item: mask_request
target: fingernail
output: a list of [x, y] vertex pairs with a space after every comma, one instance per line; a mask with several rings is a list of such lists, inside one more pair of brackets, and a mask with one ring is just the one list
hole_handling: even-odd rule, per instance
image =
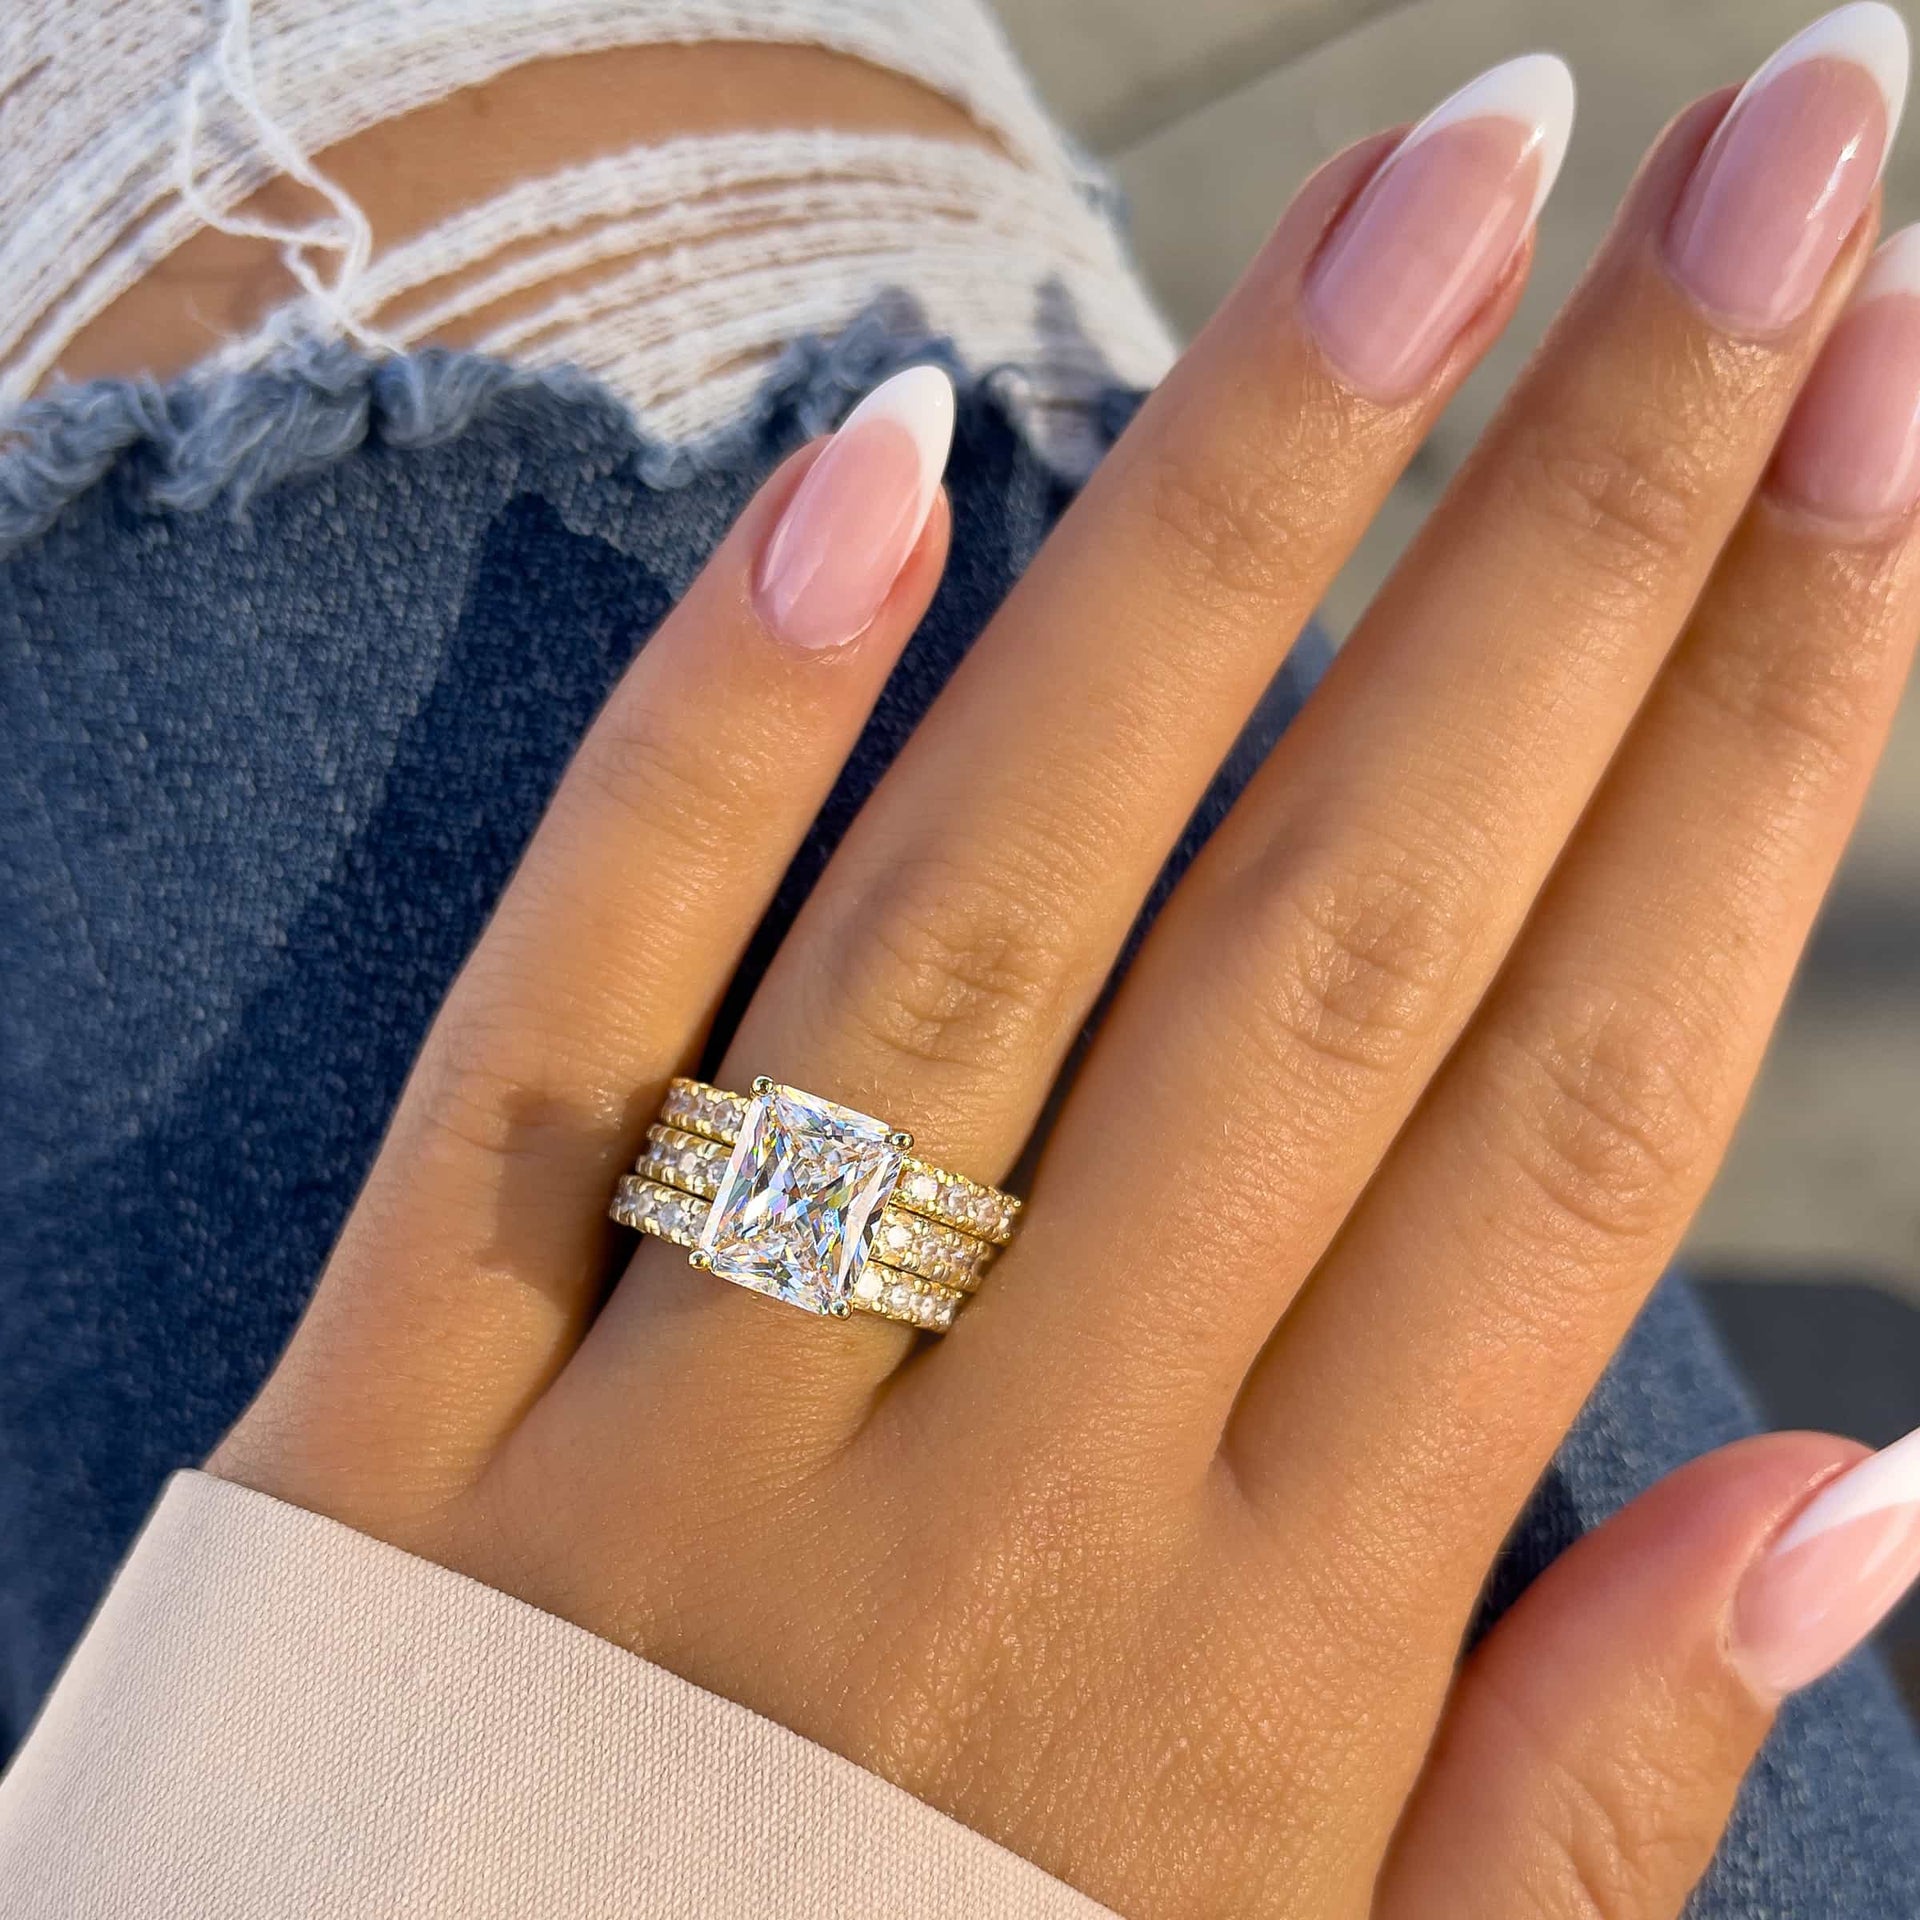
[[1908, 38], [1898, 13], [1878, 0], [1865, 0], [1828, 14], [1781, 48], [1742, 89], [1702, 155], [1676, 209], [1666, 245], [1677, 278], [1708, 312], [1736, 329], [1771, 332], [1804, 314], [1869, 200], [1900, 117], [1908, 75]]
[[1465, 323], [1489, 296], [1541, 209], [1564, 157], [1574, 111], [1574, 81], [1563, 60], [1535, 53], [1494, 68], [1452, 96], [1407, 135], [1348, 209], [1311, 268], [1303, 302], [1309, 322], [1328, 358], [1349, 382], [1373, 399], [1391, 403], [1409, 397], [1438, 369]]
[[948, 456], [954, 419], [954, 390], [942, 370], [924, 366], [907, 369], [884, 382], [857, 406], [807, 472], [767, 542], [755, 580], [755, 598], [767, 626], [786, 643], [812, 651], [838, 647], [858, 637], [878, 614], [924, 530]]
[[1780, 1698], [1820, 1677], [1862, 1643], [1920, 1576], [1920, 1429], [1830, 1482], [1789, 1524], [1745, 1575], [1734, 1604], [1731, 1651], [1737, 1668], [1763, 1698]]
[[1787, 424], [1776, 456], [1773, 483], [1778, 495], [1830, 521], [1871, 525], [1903, 516], [1920, 503], [1920, 225], [1906, 228], [1878, 249], [1849, 305], [1826, 344]]

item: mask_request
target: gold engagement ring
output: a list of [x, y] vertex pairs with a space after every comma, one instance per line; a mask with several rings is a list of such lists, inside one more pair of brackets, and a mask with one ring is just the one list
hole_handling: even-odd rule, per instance
[[692, 1263], [735, 1283], [817, 1313], [845, 1316], [857, 1310], [943, 1333], [1016, 1228], [1020, 1200], [912, 1157], [912, 1135], [870, 1116], [762, 1077], [745, 1096], [689, 1079], [674, 1079], [633, 1172], [620, 1181], [610, 1212], [620, 1223], [687, 1249]]

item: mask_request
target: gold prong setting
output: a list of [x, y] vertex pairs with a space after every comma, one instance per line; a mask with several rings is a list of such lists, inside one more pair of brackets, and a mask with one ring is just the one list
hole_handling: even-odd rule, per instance
[[[692, 1265], [708, 1265], [698, 1245], [709, 1207], [709, 1201], [638, 1173], [622, 1177], [610, 1213], [622, 1224], [688, 1250]], [[846, 1307], [934, 1332], [947, 1331], [965, 1294], [870, 1260], [855, 1280]]]
[[[999, 1250], [992, 1244], [891, 1204], [881, 1214], [872, 1239], [869, 1260], [961, 1292], [974, 1292]], [[709, 1140], [664, 1123], [653, 1124], [634, 1172], [665, 1186], [711, 1201], [717, 1193], [732, 1149], [723, 1142]]]
[[[1011, 1242], [1022, 1204], [1017, 1198], [909, 1156], [903, 1162], [892, 1196], [892, 1204], [999, 1246]], [[681, 1077], [671, 1081], [660, 1118], [675, 1129], [732, 1147], [745, 1118], [749, 1098]]]
[[839, 1316], [856, 1309], [933, 1331], [945, 1331], [1018, 1224], [1018, 1199], [912, 1156], [913, 1133], [762, 1075], [744, 1095], [685, 1078], [673, 1079], [631, 1175], [623, 1178], [611, 1212], [626, 1224], [687, 1249], [694, 1262], [722, 1278], [813, 1311]]

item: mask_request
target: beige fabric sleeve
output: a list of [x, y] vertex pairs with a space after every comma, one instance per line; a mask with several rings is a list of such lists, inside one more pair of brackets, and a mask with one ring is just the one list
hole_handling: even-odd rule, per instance
[[467, 1920], [586, 1920], [696, 1915], [701, 1920], [1097, 1920], [1106, 1910], [857, 1766], [554, 1617], [328, 1520], [201, 1474], [181, 1473], [171, 1483], [0, 1790], [0, 1914], [7, 1920], [358, 1920], [399, 1915]]

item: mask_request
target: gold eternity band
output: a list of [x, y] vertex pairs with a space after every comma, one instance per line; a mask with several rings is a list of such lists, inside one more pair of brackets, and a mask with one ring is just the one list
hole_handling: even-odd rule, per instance
[[843, 1316], [857, 1309], [933, 1331], [945, 1331], [1018, 1221], [1019, 1200], [911, 1157], [912, 1136], [885, 1122], [762, 1077], [745, 1096], [683, 1078], [673, 1081], [633, 1173], [623, 1178], [609, 1211], [622, 1223], [688, 1249], [692, 1262], [733, 1282], [815, 1312]]

